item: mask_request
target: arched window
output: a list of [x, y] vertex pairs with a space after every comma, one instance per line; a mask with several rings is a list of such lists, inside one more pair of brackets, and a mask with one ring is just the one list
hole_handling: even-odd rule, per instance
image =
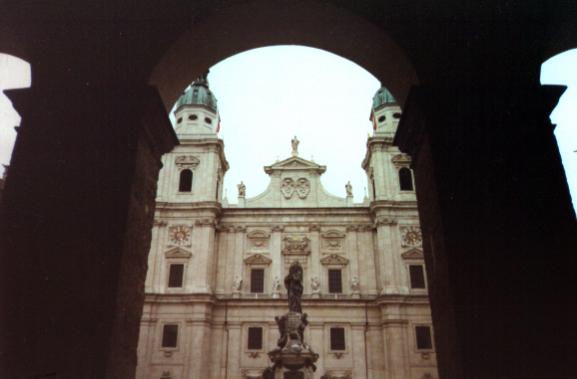
[[180, 172], [179, 188], [179, 192], [191, 192], [192, 186], [193, 175], [191, 170], [189, 169], [185, 169]]
[[413, 182], [411, 170], [408, 168], [404, 167], [399, 170], [399, 176], [400, 190], [403, 191], [412, 191], [413, 189]]

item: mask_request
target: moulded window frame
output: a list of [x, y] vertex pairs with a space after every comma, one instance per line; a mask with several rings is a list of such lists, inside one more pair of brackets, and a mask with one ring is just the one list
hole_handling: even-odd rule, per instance
[[[167, 258], [165, 281], [166, 289], [171, 291], [176, 290], [183, 290], [185, 287], [186, 281], [187, 261], [181, 258]], [[170, 279], [170, 269], [172, 265], [183, 265], [182, 279], [182, 283], [180, 287], [170, 287], [169, 283]]]
[[[419, 322], [411, 324], [411, 331], [413, 339], [414, 351], [418, 353], [431, 353], [435, 351], [435, 344], [434, 331], [431, 323]], [[416, 327], [428, 327], [430, 335], [431, 343], [431, 348], [419, 348], [418, 345]]]
[[[179, 195], [192, 195], [194, 192], [194, 188], [195, 178], [196, 176], [195, 171], [193, 167], [181, 167], [183, 168], [178, 168], [177, 172], [177, 176], [176, 180], [177, 180], [176, 186], [177, 190], [176, 193]], [[192, 176], [191, 179], [191, 186], [190, 191], [180, 191], [180, 185], [181, 175], [184, 170], [188, 170], [190, 171]]]
[[[405, 193], [410, 194], [415, 193], [415, 185], [414, 174], [413, 170], [409, 167], [405, 165], [398, 166], [396, 177], [397, 175], [398, 188], [400, 193]], [[407, 190], [401, 189], [401, 185], [400, 172], [404, 169], [410, 170], [409, 171], [411, 175], [411, 184], [412, 188], [411, 190]]]
[[[266, 349], [267, 333], [268, 328], [261, 324], [253, 323], [249, 323], [244, 325], [243, 330], [243, 343], [244, 351], [247, 353], [261, 352], [265, 352]], [[249, 349], [248, 345], [249, 339], [249, 328], [261, 328], [262, 332], [261, 347], [260, 349]]]
[[[182, 332], [183, 330], [181, 322], [167, 320], [160, 323], [159, 331], [158, 333], [159, 337], [158, 344], [160, 351], [166, 351], [175, 352], [180, 351], [180, 347], [182, 343]], [[164, 327], [168, 325], [177, 325], [176, 346], [172, 347], [167, 346], [163, 346]]]
[[[351, 337], [350, 325], [341, 323], [329, 323], [325, 325], [325, 346], [327, 346], [327, 352], [330, 354], [341, 354], [346, 355], [350, 353]], [[331, 342], [331, 328], [340, 328], [344, 329], [344, 340], [345, 350], [333, 350]]]
[[[266, 293], [267, 293], [267, 272], [268, 274], [267, 266], [263, 265], [248, 265], [247, 276], [248, 276], [247, 281], [248, 285], [247, 287], [248, 293], [249, 293], [253, 295], [262, 295]], [[252, 292], [252, 270], [255, 269], [262, 269], [263, 271], [263, 291], [261, 292]]]
[[[324, 294], [331, 296], [341, 296], [351, 294], [349, 282], [348, 264], [327, 264], [323, 266], [321, 282], [321, 288]], [[342, 292], [338, 293], [329, 292], [329, 269], [341, 269], [341, 278]]]
[[[416, 294], [428, 294], [428, 288], [429, 288], [425, 264], [422, 260], [414, 260], [405, 262], [405, 268], [408, 287], [410, 292]], [[423, 288], [412, 288], [411, 281], [410, 266], [421, 266], [423, 270], [423, 274], [425, 287]]]
[[[165, 259], [163, 277], [162, 283], [163, 281], [164, 290], [168, 293], [180, 293], [185, 291], [187, 286], [187, 274], [190, 258], [174, 257], [166, 257]], [[182, 287], [169, 287], [170, 266], [173, 264], [183, 264], [183, 270]]]

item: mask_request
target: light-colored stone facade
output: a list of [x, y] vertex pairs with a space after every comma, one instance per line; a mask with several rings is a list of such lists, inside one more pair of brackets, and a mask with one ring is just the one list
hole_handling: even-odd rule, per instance
[[[279, 334], [274, 318], [287, 310], [286, 291], [282, 283], [291, 262], [298, 260], [304, 268], [303, 312], [308, 313], [309, 324], [304, 338], [319, 355], [315, 378], [412, 378], [416, 379], [437, 378], [436, 359], [433, 347], [417, 347], [416, 327], [432, 326], [426, 288], [411, 288], [410, 266], [424, 266], [415, 194], [412, 190], [400, 190], [399, 169], [409, 167], [410, 159], [391, 144], [400, 109], [395, 105], [385, 104], [374, 109], [375, 134], [367, 141], [367, 153], [362, 165], [367, 174], [371, 194], [361, 203], [353, 203], [352, 188], [347, 186], [343, 198], [327, 194], [319, 180], [326, 167], [298, 157], [298, 141], [294, 141], [291, 157], [264, 168], [272, 179], [266, 191], [253, 198], [245, 198], [245, 185], [239, 184], [238, 204], [229, 205], [222, 198], [223, 177], [228, 168], [222, 141], [217, 138], [217, 113], [198, 104], [188, 104], [176, 110], [176, 131], [182, 143], [164, 157], [159, 182], [155, 218], [145, 291], [146, 295], [139, 340], [137, 379], [260, 378], [263, 369], [271, 364], [266, 353], [275, 347]], [[343, 328], [345, 346], [331, 351], [331, 328]], [[262, 346], [249, 349], [248, 331], [252, 327], [262, 328]], [[329, 289], [329, 270], [340, 270], [341, 290]], [[179, 191], [183, 169], [192, 171], [191, 190]], [[171, 265], [182, 265], [181, 283], [169, 283]], [[263, 269], [262, 289], [252, 288], [251, 271]], [[175, 341], [164, 341], [165, 325], [174, 325]], [[215, 121], [203, 125], [207, 117]], [[192, 120], [191, 114], [202, 115]]]

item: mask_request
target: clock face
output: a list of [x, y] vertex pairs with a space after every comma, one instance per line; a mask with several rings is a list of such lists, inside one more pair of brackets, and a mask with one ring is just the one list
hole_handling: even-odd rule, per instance
[[179, 225], [172, 227], [170, 231], [170, 241], [175, 244], [177, 245], [181, 245], [189, 241], [190, 235], [190, 231], [188, 227], [184, 225]]

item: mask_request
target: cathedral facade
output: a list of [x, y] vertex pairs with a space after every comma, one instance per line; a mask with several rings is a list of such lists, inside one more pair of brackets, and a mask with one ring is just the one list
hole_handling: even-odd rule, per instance
[[292, 150], [287, 158], [263, 168], [270, 177], [269, 187], [257, 197], [247, 198], [244, 183], [238, 184], [238, 204], [229, 204], [223, 197], [223, 178], [229, 166], [225, 156], [223, 142], [218, 138], [219, 120], [216, 100], [205, 78], [198, 78], [177, 101], [175, 130], [181, 144], [164, 156], [158, 184], [157, 201], [145, 290], [145, 301], [139, 337], [137, 379], [261, 378], [263, 370], [271, 364], [266, 353], [275, 348], [279, 337], [275, 317], [286, 312], [287, 302], [283, 281], [291, 264], [297, 260], [304, 269], [303, 312], [307, 312], [309, 325], [303, 338], [319, 356], [315, 378], [402, 378], [425, 379], [438, 378], [420, 230], [410, 160], [392, 144], [401, 111], [390, 93], [383, 87], [375, 94], [372, 106], [373, 136], [368, 138], [366, 156], [361, 164], [367, 175], [369, 192], [362, 203], [354, 203], [350, 183], [344, 186], [344, 197], [333, 196], [324, 190], [320, 178], [327, 168], [298, 155], [298, 138], [291, 140]]

